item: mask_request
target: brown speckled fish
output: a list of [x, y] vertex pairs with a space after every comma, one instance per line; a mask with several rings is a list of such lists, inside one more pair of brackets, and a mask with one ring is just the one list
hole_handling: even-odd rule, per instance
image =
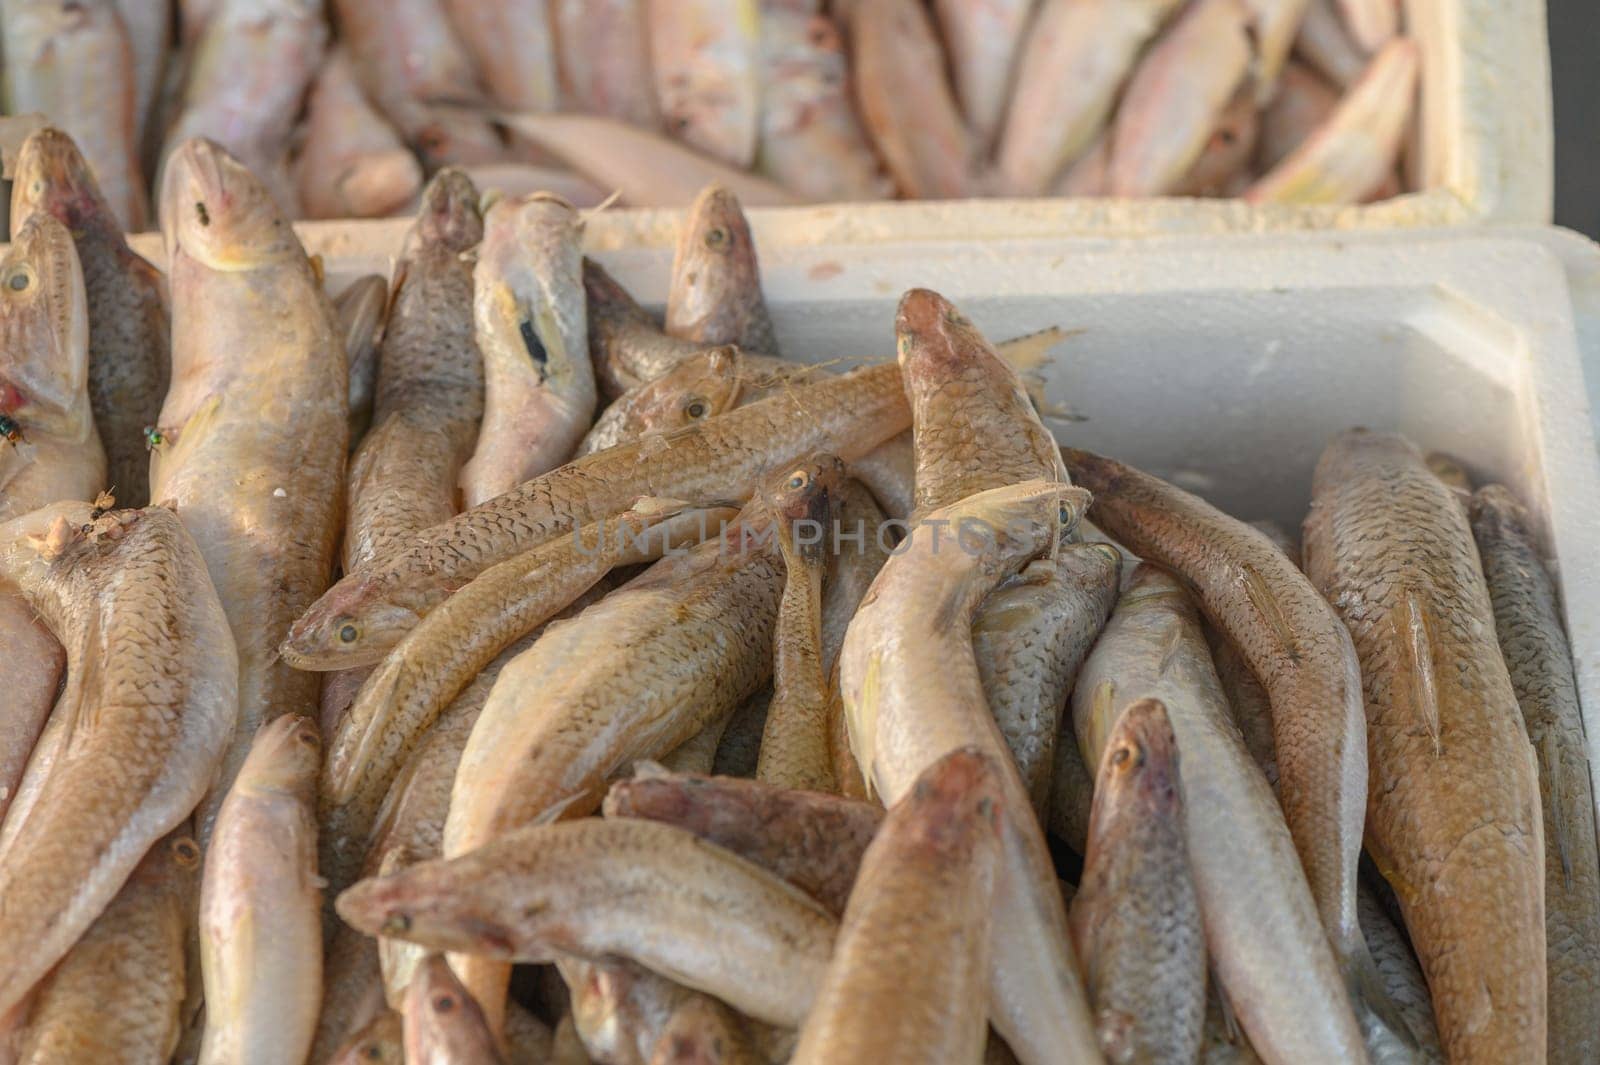
[[737, 197], [722, 186], [712, 185], [701, 191], [688, 211], [679, 234], [666, 306], [665, 329], [669, 334], [700, 343], [734, 344], [747, 351], [777, 354], [775, 333], [762, 293], [758, 260], [752, 234]]
[[184, 935], [198, 880], [201, 853], [193, 839], [181, 831], [156, 843], [108, 906], [37, 990], [23, 1037], [21, 1065], [58, 1065], [71, 1062], [123, 1065], [168, 1061], [179, 1037], [179, 1008], [185, 989]]
[[912, 787], [893, 805], [865, 855], [840, 926], [838, 940], [814, 1006], [804, 1021], [793, 1060], [796, 1065], [820, 1065], [843, 1061], [914, 1065], [925, 1062], [980, 1063], [987, 1033], [986, 986], [991, 952], [990, 925], [996, 911], [995, 884], [1004, 875], [1000, 847], [1003, 795], [996, 766], [977, 748], [960, 748], [944, 756], [920, 773]]
[[48, 213], [70, 229], [84, 276], [89, 334], [88, 393], [100, 439], [106, 450], [109, 487], [121, 507], [140, 507], [149, 503], [149, 450], [142, 430], [155, 425], [168, 387], [169, 333], [161, 275], [152, 265], [129, 249], [116, 215], [102, 195], [84, 159], [69, 137], [57, 129], [42, 130], [27, 139], [20, 152], [12, 186], [11, 222], [16, 229], [35, 212]]
[[728, 344], [689, 356], [659, 377], [627, 391], [604, 409], [577, 449], [575, 458], [654, 434], [667, 432], [701, 421], [735, 407], [744, 389], [742, 364], [748, 360], [737, 348]]
[[404, 1049], [407, 1065], [505, 1065], [506, 1061], [481, 1009], [455, 976], [443, 956], [435, 954], [424, 960], [418, 967], [405, 997], [403, 1012]]
[[[671, 433], [596, 453], [516, 487], [500, 497], [410, 539], [404, 547], [348, 574], [296, 622], [281, 648], [284, 658], [302, 668], [333, 669], [375, 662], [443, 598], [488, 567], [597, 519], [617, 515], [645, 495], [691, 500], [747, 498], [761, 478], [822, 450], [849, 461], [908, 427], [909, 415], [897, 366], [881, 364], [780, 392], [773, 397]], [[355, 640], [342, 639], [346, 626], [354, 626]]]
[[1206, 955], [1195, 888], [1190, 870], [1185, 835], [1179, 751], [1164, 705], [1158, 699], [1145, 699], [1126, 707], [1113, 727], [1099, 765], [1084, 870], [1071, 906], [1071, 922], [1102, 1049], [1109, 1063], [1158, 1062], [1193, 1063], [1199, 1053], [1206, 999]]
[[169, 509], [101, 513], [86, 503], [58, 503], [0, 526], [0, 564], [67, 650], [67, 684], [37, 751], [51, 763], [48, 775], [11, 807], [0, 842], [0, 1016], [16, 1004], [72, 946], [117, 893], [151, 846], [186, 819], [214, 779], [235, 723], [237, 665], [226, 621], [196, 544]]
[[1361, 707], [1361, 675], [1348, 632], [1314, 587], [1266, 534], [1232, 518], [1194, 496], [1152, 476], [1089, 452], [1063, 449], [1074, 480], [1096, 493], [1092, 516], [1132, 551], [1181, 575], [1209, 619], [1237, 646], [1270, 695], [1279, 772], [1279, 798], [1322, 920], [1351, 988], [1376, 1011], [1387, 1012], [1375, 981], [1355, 913], [1355, 882], [1367, 797], [1366, 727]]
[[282, 713], [316, 714], [319, 681], [279, 660], [277, 649], [290, 623], [327, 586], [337, 545], [348, 431], [348, 375], [342, 343], [315, 269], [265, 188], [234, 159], [211, 141], [193, 140], [180, 147], [166, 162], [163, 214], [172, 298], [172, 383], [159, 419], [164, 443], [153, 452], [151, 498], [172, 501], [206, 561], [239, 650], [239, 725], [222, 772], [196, 824], [202, 841], [258, 727]]
[[[1365, 692], [1372, 785], [1367, 809], [1367, 847], [1397, 896], [1432, 992], [1441, 1041], [1450, 1060], [1465, 1062], [1540, 1061], [1546, 1050], [1546, 962], [1544, 908], [1544, 843], [1534, 754], [1495, 638], [1493, 610], [1465, 514], [1448, 487], [1429, 471], [1415, 447], [1397, 435], [1354, 430], [1335, 438], [1318, 462], [1304, 538], [1307, 573], [1343, 619], [1355, 641]], [[1285, 744], [1278, 744], [1283, 788], [1289, 783]]]
[[1549, 1009], [1549, 1061], [1580, 1063], [1600, 1055], [1600, 904], [1600, 859], [1596, 855], [1595, 808], [1571, 651], [1564, 632], [1555, 586], [1535, 544], [1527, 511], [1503, 485], [1487, 485], [1472, 496], [1469, 515], [1493, 608], [1498, 641], [1538, 764], [1545, 845], [1545, 896]]
[[837, 923], [815, 901], [767, 872], [683, 830], [646, 821], [585, 819], [519, 829], [458, 858], [417, 864], [393, 876], [363, 881], [344, 893], [337, 902], [341, 917], [369, 933], [396, 936], [438, 949], [460, 951], [500, 960], [552, 961], [559, 954], [627, 957], [681, 984], [712, 994], [749, 1016], [777, 1025], [797, 1026], [809, 1010], [833, 945]]

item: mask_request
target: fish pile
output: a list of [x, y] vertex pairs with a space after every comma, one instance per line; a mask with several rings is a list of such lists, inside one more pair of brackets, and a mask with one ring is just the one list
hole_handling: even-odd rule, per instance
[[485, 200], [465, 170], [446, 166], [429, 181], [390, 278], [364, 277], [331, 298], [264, 180], [212, 140], [187, 140], [166, 163], [164, 273], [136, 256], [71, 138], [46, 128], [20, 148], [12, 209], [19, 235], [0, 261], [0, 671], [11, 697], [0, 739], [0, 1061], [33, 1064], [649, 1063], [1592, 1062], [1600, 1058], [1600, 855], [1572, 658], [1530, 515], [1511, 494], [1389, 432], [1352, 429], [1331, 440], [1316, 468], [1302, 540], [1236, 519], [1157, 476], [1060, 442], [1039, 416], [1036, 336], [992, 344], [952, 302], [925, 288], [905, 292], [893, 317], [895, 358], [815, 365], [784, 358], [739, 198], [711, 185], [685, 215], [661, 320], [582, 251], [584, 216], [553, 191]]
[[124, 230], [141, 230], [155, 216], [172, 152], [193, 136], [213, 138], [264, 180], [286, 217], [341, 218], [415, 214], [424, 179], [450, 164], [466, 168], [478, 184], [514, 195], [553, 190], [580, 207], [614, 196], [633, 206], [684, 206], [705, 183], [724, 183], [750, 205], [983, 196], [1241, 197], [1254, 203], [1343, 204], [1386, 198], [1419, 187], [1420, 153], [1413, 116], [1421, 58], [1395, 0], [715, 0], [75, 0], [2, 0], [0, 17], [6, 113], [42, 115], [76, 139]]

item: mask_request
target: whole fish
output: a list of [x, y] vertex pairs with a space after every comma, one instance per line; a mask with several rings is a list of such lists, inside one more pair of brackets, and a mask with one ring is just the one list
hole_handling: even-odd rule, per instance
[[200, 867], [200, 851], [193, 839], [181, 831], [157, 842], [132, 873], [120, 891], [36, 991], [19, 1059], [25, 1065], [82, 1062], [128, 1065], [168, 1061], [179, 1037], [179, 1008], [185, 989], [184, 936]]
[[591, 358], [602, 394], [613, 399], [658, 380], [682, 363], [723, 346], [699, 343], [672, 336], [598, 263], [586, 257], [582, 263]]
[[540, 111], [555, 109], [559, 102], [554, 32], [547, 0], [443, 0], [457, 35], [473, 60], [478, 73], [493, 102], [517, 110]]
[[856, 7], [849, 21], [852, 51], [852, 71], [860, 118], [901, 194], [911, 198], [954, 199], [972, 194], [975, 148], [945, 76], [944, 56], [928, 13], [916, 0], [881, 0]]
[[1035, 6], [1032, 0], [938, 0], [935, 7], [954, 78], [955, 89], [967, 122], [978, 144], [984, 149], [993, 144], [998, 133], [1012, 83], [1012, 69]]
[[[804, 385], [672, 433], [593, 454], [528, 482], [499, 497], [415, 537], [404, 548], [347, 575], [296, 623], [280, 650], [285, 660], [304, 668], [342, 668], [374, 662], [450, 592], [494, 564], [599, 518], [617, 515], [643, 495], [721, 499], [746, 497], [772, 469], [785, 467], [822, 450], [849, 461], [908, 427], [909, 416], [898, 366], [882, 364]], [[346, 626], [353, 627], [355, 640], [342, 638]]]
[[403, 1037], [403, 1022], [400, 1014], [392, 1010], [384, 1010], [376, 1015], [364, 1026], [336, 1049], [332, 1056], [326, 1059], [329, 1065], [406, 1065]]
[[321, 884], [316, 868], [315, 788], [322, 746], [314, 719], [286, 713], [263, 724], [218, 813], [207, 856], [200, 897], [201, 964], [207, 1007], [200, 1065], [243, 1065], [247, 1063], [304, 1063], [311, 1045], [322, 1000]]
[[[567, 623], [550, 628], [535, 645], [504, 668], [463, 752], [445, 830], [444, 855], [457, 856], [507, 831], [546, 817], [581, 816], [599, 807], [607, 778], [635, 759], [659, 757], [738, 705], [768, 679], [772, 668], [772, 639], [783, 581], [782, 563], [770, 529], [776, 514], [804, 506], [827, 489], [818, 477], [793, 487], [788, 476], [748, 506], [730, 530], [686, 554], [670, 557]], [[469, 987], [497, 1022], [502, 1008], [504, 969], [476, 965], [477, 972], [462, 971]]]
[[1367, 65], [1367, 56], [1351, 39], [1336, 8], [1337, 0], [1310, 0], [1295, 45], [1295, 53], [1341, 89], [1348, 89], [1360, 76]]
[[220, 0], [194, 50], [185, 79], [180, 113], [167, 133], [167, 155], [192, 138], [207, 137], [229, 152], [269, 188], [287, 218], [299, 215], [298, 198], [287, 166], [291, 132], [321, 61], [328, 34], [322, 0]]
[[598, 398], [588, 343], [581, 263], [581, 219], [572, 207], [556, 197], [537, 193], [521, 200], [501, 200], [490, 208], [484, 222], [484, 237], [473, 273], [473, 320], [485, 375], [485, 403], [475, 451], [460, 473], [465, 506], [473, 507], [568, 461], [593, 419]]
[[347, 572], [394, 548], [406, 538], [453, 516], [457, 511], [456, 480], [476, 438], [484, 406], [484, 371], [474, 334], [470, 308], [473, 290], [472, 265], [464, 259], [485, 233], [476, 189], [461, 171], [446, 168], [431, 180], [400, 252], [382, 347], [378, 354], [373, 424], [356, 451], [349, 469], [343, 559]]
[[333, 0], [332, 7], [344, 43], [367, 96], [419, 153], [426, 168], [499, 161], [505, 153], [499, 137], [484, 116], [467, 112], [461, 108], [485, 103], [472, 61], [455, 32], [440, 0]]
[[151, 470], [151, 498], [172, 500], [205, 559], [229, 619], [238, 652], [239, 723], [226, 760], [196, 825], [202, 841], [258, 727], [273, 716], [317, 712], [318, 680], [289, 667], [276, 653], [290, 620], [327, 586], [336, 547], [347, 440], [348, 375], [342, 345], [316, 272], [264, 186], [215, 143], [198, 139], [180, 147], [167, 161], [163, 214], [172, 300], [172, 383], [159, 419], [164, 443], [155, 449]]
[[1428, 987], [1415, 956], [1401, 931], [1391, 919], [1373, 891], [1364, 882], [1358, 890], [1358, 914], [1375, 962], [1387, 992], [1396, 1005], [1418, 1045], [1418, 1056], [1423, 1062], [1436, 1063], [1443, 1061]]
[[387, 279], [383, 275], [367, 274], [351, 282], [333, 301], [337, 327], [343, 338], [349, 369], [349, 439], [352, 452], [359, 445], [371, 422], [377, 374], [377, 356], [387, 318], [389, 292]]
[[[1133, 552], [1180, 575], [1208, 617], [1238, 649], [1269, 695], [1279, 774], [1278, 795], [1317, 908], [1365, 1025], [1399, 1026], [1375, 978], [1355, 914], [1355, 885], [1367, 791], [1365, 724], [1360, 705], [1360, 671], [1348, 633], [1330, 606], [1268, 535], [1225, 514], [1196, 497], [1150, 475], [1088, 452], [1062, 449], [1073, 479], [1095, 493], [1094, 517]], [[1260, 1051], [1264, 1041], [1251, 1037]]]
[[1141, 50], [1179, 3], [1172, 0], [1043, 0], [1021, 47], [1016, 79], [996, 157], [1000, 178], [1007, 191], [1017, 195], [1043, 195], [1069, 164], [1086, 155], [1110, 116], [1119, 90], [1134, 68]]
[[27, 138], [19, 155], [12, 183], [12, 224], [20, 229], [35, 213], [52, 215], [70, 230], [84, 278], [89, 342], [87, 383], [90, 406], [107, 456], [108, 483], [121, 506], [140, 507], [149, 502], [149, 453], [143, 430], [155, 424], [169, 384], [168, 321], [160, 272], [128, 247], [120, 225], [71, 138], [56, 129], [45, 129]]
[[782, 788], [752, 780], [661, 773], [651, 770], [611, 783], [602, 807], [607, 818], [640, 818], [672, 824], [726, 849], [784, 879], [820, 902], [831, 914], [843, 914], [863, 854], [877, 832], [885, 811], [875, 804], [819, 793]]
[[864, 857], [839, 929], [835, 952], [801, 1030], [794, 1065], [847, 1061], [904, 1063], [981, 1061], [987, 1033], [986, 984], [992, 951], [989, 930], [996, 911], [996, 883], [1005, 875], [1001, 859], [1005, 790], [999, 781], [1000, 770], [980, 748], [955, 749], [924, 770], [906, 794], [893, 805]]
[[815, 13], [766, 6], [761, 19], [763, 71], [758, 168], [806, 199], [822, 202], [876, 200], [892, 193], [856, 113], [844, 40], [833, 20]]
[[1337, 8], [1356, 45], [1369, 54], [1377, 52], [1391, 41], [1399, 31], [1399, 0], [1337, 0]]
[[148, 125], [152, 120], [157, 94], [165, 79], [168, 51], [171, 46], [173, 15], [171, 0], [116, 0], [116, 5], [128, 38], [133, 67], [135, 145], [145, 145]]
[[781, 490], [795, 502], [785, 509], [769, 503], [774, 512], [773, 525], [786, 572], [774, 631], [773, 696], [764, 725], [756, 774], [757, 779], [788, 789], [830, 792], [835, 789], [827, 732], [828, 685], [822, 662], [822, 616], [823, 582], [845, 474], [843, 463], [831, 456], [820, 456], [784, 477]]
[[654, 434], [666, 433], [733, 409], [744, 391], [745, 359], [737, 347], [726, 345], [689, 356], [661, 376], [625, 392], [603, 410], [575, 452], [575, 458]]
[[[58, 500], [91, 500], [105, 487], [106, 465], [87, 393], [88, 329], [85, 283], [69, 230], [47, 214], [38, 213], [21, 224], [0, 261], [0, 436], [0, 520], [12, 520]], [[55, 703], [66, 656], [62, 647], [19, 592], [0, 593], [0, 679], [9, 703], [0, 720], [0, 816], [16, 801], [30, 756]], [[32, 775], [35, 788], [49, 770], [43, 764]], [[33, 185], [18, 182], [13, 189], [26, 197]]]
[[115, 0], [6, 0], [0, 7], [0, 49], [3, 53], [5, 111], [12, 115], [40, 112], [77, 143], [124, 232], [145, 229], [148, 202], [138, 157], [134, 57]]
[[1544, 877], [1549, 1009], [1548, 1059], [1553, 1062], [1579, 1062], [1600, 1055], [1600, 1034], [1591, 1022], [1600, 1012], [1600, 857], [1596, 856], [1595, 808], [1571, 652], [1563, 627], [1556, 590], [1537, 548], [1527, 511], [1503, 485], [1488, 485], [1472, 494], [1469, 515], [1493, 609], [1498, 641], [1538, 764], [1545, 845]]
[[662, 123], [651, 78], [649, 45], [643, 0], [549, 0], [556, 37], [562, 95], [569, 109], [588, 114], [606, 116], [645, 129], [658, 129]]
[[[1002, 797], [1004, 864], [994, 905], [997, 913], [989, 988], [991, 1019], [1021, 1061], [1032, 1065], [1074, 1054], [1092, 1062], [1099, 1051], [1067, 935], [1066, 916], [1043, 835], [1028, 806], [1028, 796], [985, 701], [970, 635], [972, 620], [984, 595], [1073, 530], [1088, 503], [1088, 493], [1060, 482], [1035, 480], [986, 491], [924, 516], [880, 572], [850, 626], [840, 658], [841, 687], [852, 749], [874, 792], [889, 804], [900, 800], [925, 768], [955, 748], [978, 745], [996, 764]], [[938, 519], [963, 532], [960, 542], [947, 532], [942, 550], [937, 545]]]
[[1109, 544], [1086, 543], [1063, 546], [1057, 558], [1035, 560], [985, 598], [973, 627], [973, 646], [988, 704], [1014, 758], [1036, 813], [1048, 816], [1056, 744], [1063, 711], [1076, 674], [1111, 613], [1120, 587], [1121, 557]]
[[1465, 512], [1411, 444], [1397, 435], [1353, 430], [1336, 437], [1318, 462], [1304, 535], [1306, 572], [1343, 619], [1354, 639], [1366, 698], [1368, 755], [1373, 781], [1367, 803], [1367, 849], [1396, 894], [1431, 990], [1442, 1044], [1450, 1061], [1538, 1061], [1546, 1049], [1546, 965], [1543, 839], [1535, 758], [1494, 635], [1494, 616]]
[[[1253, 1046], [1267, 1062], [1365, 1061], [1360, 1032], [1279, 807], [1230, 720], [1193, 604], [1173, 577], [1149, 565], [1140, 565], [1079, 676], [1071, 705], [1078, 746], [1086, 763], [1103, 765], [1117, 720], [1141, 699], [1155, 698], [1165, 706], [1182, 760], [1184, 833], [1208, 949], [1219, 980]], [[1295, 972], [1295, 980], [1282, 980], [1282, 972]]]
[[108, 513], [83, 502], [54, 503], [0, 526], [0, 565], [67, 650], [67, 683], [33, 759], [49, 769], [30, 794], [26, 783], [0, 834], [0, 945], [0, 1016], [15, 1006], [68, 951], [112, 900], [151, 847], [188, 817], [215, 777], [235, 723], [237, 666], [226, 620], [196, 545], [172, 511], [159, 507]]
[[1285, 67], [1279, 83], [1279, 90], [1273, 101], [1262, 113], [1256, 160], [1258, 167], [1268, 170], [1290, 155], [1318, 128], [1324, 124], [1339, 102], [1339, 91], [1311, 67], [1292, 61]]
[[666, 307], [665, 328], [669, 334], [700, 343], [734, 344], [749, 352], [777, 353], [776, 335], [762, 295], [758, 260], [752, 236], [737, 196], [719, 185], [710, 185], [701, 191], [690, 208], [679, 233]]
[[1200, 0], [1185, 11], [1143, 57], [1128, 82], [1113, 125], [1108, 172], [1108, 193], [1120, 197], [1158, 196], [1169, 192], [1194, 164], [1225, 108], [1248, 76], [1252, 57], [1249, 14], [1242, 0]]
[[403, 1012], [405, 1060], [409, 1065], [505, 1065], [507, 1059], [502, 1054], [480, 1008], [453, 973], [442, 955], [434, 954], [421, 963], [406, 994]]
[[1414, 41], [1398, 37], [1382, 49], [1321, 126], [1244, 193], [1248, 202], [1325, 203], [1362, 202], [1392, 175], [1412, 111], [1421, 55]]
[[773, 1025], [797, 1026], [809, 1009], [833, 945], [837, 923], [816, 902], [767, 872], [682, 830], [648, 821], [585, 819], [517, 829], [459, 858], [421, 863], [390, 877], [363, 881], [339, 896], [339, 914], [361, 930], [499, 960], [550, 960], [559, 955], [629, 958], [683, 985], [713, 995], [743, 1013]]
[[644, 0], [652, 71], [657, 102], [667, 130], [684, 143], [730, 166], [747, 169], [755, 158], [760, 114], [760, 0]]
[[508, 112], [497, 115], [501, 122], [600, 187], [616, 190], [623, 202], [636, 207], [681, 207], [708, 184], [718, 184], [732, 190], [746, 206], [786, 206], [805, 202], [802, 196], [768, 179], [696, 151], [658, 133], [611, 118], [593, 115]]
[[387, 216], [410, 204], [421, 190], [423, 178], [420, 165], [391, 126], [366, 99], [344, 47], [334, 47], [326, 56], [309, 90], [303, 147], [294, 164], [297, 197], [307, 219]]
[[1206, 950], [1184, 832], [1184, 801], [1178, 744], [1163, 703], [1151, 697], [1128, 705], [1113, 725], [1098, 767], [1084, 871], [1071, 905], [1071, 923], [1102, 1050], [1110, 1062], [1194, 1062], [1199, 1054], [1206, 1001]]

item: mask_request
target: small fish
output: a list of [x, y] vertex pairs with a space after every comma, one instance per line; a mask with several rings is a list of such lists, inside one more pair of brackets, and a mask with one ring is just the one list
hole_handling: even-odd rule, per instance
[[667, 131], [685, 144], [731, 167], [748, 168], [755, 159], [759, 127], [761, 5], [758, 0], [643, 0], [648, 21], [650, 61], [659, 106]]
[[669, 334], [700, 343], [733, 344], [746, 351], [777, 354], [776, 335], [762, 294], [758, 259], [751, 232], [737, 197], [725, 188], [712, 184], [701, 191], [691, 206], [679, 234], [667, 300], [665, 328]]
[[413, 201], [422, 188], [423, 176], [420, 164], [385, 118], [366, 100], [345, 48], [335, 46], [324, 60], [308, 93], [303, 146], [293, 166], [299, 203], [307, 219], [383, 217], [392, 214]]

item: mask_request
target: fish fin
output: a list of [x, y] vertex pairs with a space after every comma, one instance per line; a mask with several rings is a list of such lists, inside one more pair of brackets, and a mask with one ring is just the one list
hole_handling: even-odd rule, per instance
[[1431, 625], [1425, 608], [1417, 594], [1409, 589], [1403, 590], [1399, 600], [1392, 609], [1390, 618], [1400, 652], [1400, 672], [1416, 711], [1429, 733], [1436, 758], [1441, 752], [1441, 723], [1434, 662], [1431, 644]]
[[868, 799], [878, 799], [873, 763], [873, 735], [876, 725], [880, 660], [875, 653], [869, 657], [859, 704], [853, 706], [848, 697], [844, 698], [847, 737], [852, 754], [860, 768]]
[[1177, 655], [1185, 643], [1185, 627], [1174, 618], [1170, 627], [1170, 631], [1163, 644], [1157, 668], [1157, 675], [1165, 675], [1171, 667]]
[[1543, 763], [1543, 775], [1548, 783], [1547, 791], [1550, 817], [1555, 836], [1554, 842], [1561, 862], [1564, 888], [1570, 887], [1571, 868], [1567, 835], [1565, 829], [1566, 821], [1562, 798], [1563, 755], [1556, 729], [1547, 729], [1540, 740], [1540, 759]]
[[208, 436], [222, 401], [220, 394], [214, 393], [203, 400], [181, 427], [163, 432], [164, 442], [152, 447], [150, 481], [152, 485], [164, 482], [163, 469], [168, 464], [181, 466], [179, 459], [185, 456]]
[[[1418, 1040], [1384, 987], [1381, 976], [1363, 938], [1357, 938], [1354, 949], [1349, 951], [1343, 960], [1345, 981], [1351, 1002], [1364, 1034], [1375, 1028], [1381, 1028], [1406, 1048], [1415, 1052], [1419, 1047]], [[1370, 1045], [1373, 1041], [1369, 1036], [1365, 1041]]]
[[1217, 976], [1213, 967], [1210, 974], [1212, 986], [1215, 988], [1225, 1033], [1230, 1044], [1239, 1044], [1243, 1037], [1241, 1027], [1225, 986]]
[[1050, 362], [1049, 352], [1067, 338], [1083, 333], [1084, 329], [1067, 330], [1057, 326], [1051, 326], [995, 344], [995, 349], [1002, 359], [1020, 374], [1036, 371]]
[[567, 811], [584, 799], [589, 793], [587, 789], [583, 789], [553, 803], [541, 811], [528, 822], [531, 825], [546, 825], [559, 821]]
[[1302, 657], [1292, 629], [1265, 581], [1255, 569], [1248, 565], [1242, 565], [1239, 580], [1248, 599], [1275, 636], [1291, 661], [1298, 662]]

